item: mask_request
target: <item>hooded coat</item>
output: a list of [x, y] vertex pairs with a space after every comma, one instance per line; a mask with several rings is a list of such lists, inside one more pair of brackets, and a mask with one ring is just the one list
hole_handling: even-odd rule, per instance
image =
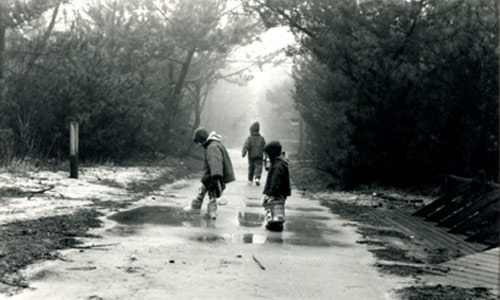
[[263, 193], [268, 196], [278, 197], [279, 198], [283, 197], [285, 198], [291, 195], [291, 189], [289, 171], [288, 164], [288, 160], [281, 153], [281, 147], [280, 143], [276, 141], [272, 141], [265, 146], [265, 150], [269, 157], [271, 161], [271, 166], [268, 172], [267, 178]]
[[202, 144], [205, 149], [204, 170], [204, 174], [201, 181], [205, 183], [210, 181], [214, 177], [220, 176], [222, 183], [228, 183], [234, 181], [235, 177], [233, 168], [231, 160], [225, 147], [221, 142], [221, 136], [214, 132], [212, 132], [208, 137]]
[[254, 122], [250, 128], [250, 135], [245, 142], [242, 152], [243, 158], [248, 152], [248, 157], [250, 160], [261, 159], [263, 158], [263, 149], [266, 143], [264, 137], [259, 134], [260, 127], [259, 122]]

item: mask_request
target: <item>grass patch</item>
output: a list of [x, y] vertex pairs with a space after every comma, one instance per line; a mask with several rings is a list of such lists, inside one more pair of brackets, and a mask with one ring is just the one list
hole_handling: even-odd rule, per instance
[[0, 261], [0, 279], [4, 278], [9, 274], [14, 273], [30, 264], [41, 259], [53, 259], [57, 257], [52, 253], [56, 250], [70, 248], [80, 243], [82, 243], [75, 238], [80, 237], [94, 237], [86, 232], [91, 228], [99, 227], [102, 223], [97, 218], [100, 214], [94, 210], [79, 210], [75, 214], [47, 217], [34, 220], [18, 221], [0, 226]]
[[382, 273], [400, 276], [405, 277], [428, 274], [435, 274], [435, 273], [431, 271], [421, 267], [413, 266], [398, 264], [376, 264], [376, 266]]
[[388, 246], [388, 247], [380, 249], [369, 249], [369, 251], [373, 253], [378, 259], [380, 259], [388, 261], [393, 261], [411, 263], [423, 263], [421, 260], [412, 256], [408, 256], [408, 250], [395, 247], [391, 246]]
[[366, 206], [359, 205], [345, 202], [333, 199], [321, 199], [321, 204], [329, 208], [332, 213], [339, 215], [344, 218], [349, 220], [371, 225], [376, 226], [383, 226], [388, 224], [373, 216], [369, 213], [373, 208]]
[[26, 193], [26, 192], [16, 187], [1, 187], [0, 190], [0, 197], [21, 197], [25, 195]]
[[434, 286], [414, 286], [401, 289], [397, 291], [398, 295], [404, 300], [455, 300], [459, 299], [476, 300], [493, 300], [497, 299], [488, 289], [480, 287], [474, 288], [463, 288], [446, 285], [444, 286], [440, 285]]
[[362, 234], [364, 236], [369, 236], [388, 237], [392, 237], [400, 239], [406, 241], [410, 241], [411, 239], [409, 236], [404, 233], [400, 231], [388, 229], [376, 228], [368, 227], [364, 226], [359, 228], [358, 232]]
[[355, 242], [359, 244], [363, 244], [375, 246], [379, 246], [381, 247], [386, 245], [387, 243], [387, 242], [375, 240], [359, 240]]

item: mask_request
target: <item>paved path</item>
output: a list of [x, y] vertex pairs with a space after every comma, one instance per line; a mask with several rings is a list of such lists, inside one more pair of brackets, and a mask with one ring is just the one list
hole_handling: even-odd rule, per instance
[[262, 187], [248, 185], [246, 178], [246, 161], [238, 156], [239, 151], [230, 151], [238, 181], [229, 185], [224, 195], [230, 202], [225, 206], [219, 206], [217, 221], [210, 221], [204, 216], [186, 216], [181, 210], [197, 192], [198, 180], [181, 181], [164, 187], [154, 195], [135, 204], [133, 208], [113, 216], [113, 220], [104, 217], [105, 227], [94, 231], [103, 238], [86, 240], [87, 244], [99, 244], [107, 246], [81, 250], [76, 249], [63, 251], [62, 254], [67, 261], [49, 261], [33, 266], [26, 271], [31, 288], [11, 299], [257, 299], [397, 299], [392, 289], [400, 287], [405, 283], [403, 279], [378, 273], [373, 266], [375, 259], [365, 246], [355, 243], [360, 237], [352, 226], [345, 226], [347, 222], [330, 213], [316, 201], [304, 197], [296, 190], [286, 204], [287, 221], [283, 232], [269, 232], [263, 227]]

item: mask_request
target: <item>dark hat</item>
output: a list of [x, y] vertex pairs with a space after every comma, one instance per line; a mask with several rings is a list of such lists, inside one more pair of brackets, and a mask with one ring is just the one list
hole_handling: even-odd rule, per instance
[[250, 132], [258, 133], [260, 129], [260, 125], [258, 121], [255, 121], [250, 127]]
[[207, 139], [209, 135], [207, 130], [205, 128], [201, 127], [200, 127], [196, 129], [193, 134], [193, 141], [196, 143], [204, 143]]
[[270, 159], [273, 159], [277, 157], [281, 154], [282, 148], [282, 147], [279, 141], [269, 141], [264, 147], [264, 151], [266, 152]]

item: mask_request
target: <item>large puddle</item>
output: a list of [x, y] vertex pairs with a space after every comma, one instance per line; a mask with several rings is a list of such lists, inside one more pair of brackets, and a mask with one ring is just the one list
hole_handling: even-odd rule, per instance
[[190, 240], [201, 242], [215, 243], [216, 242], [252, 244], [278, 244], [302, 246], [327, 247], [331, 246], [340, 247], [346, 247], [349, 245], [334, 240], [315, 237], [303, 236], [287, 232], [286, 233], [286, 227], [282, 234], [273, 234], [273, 232], [269, 232], [269, 234], [257, 234], [253, 233], [233, 234], [219, 234], [221, 235], [211, 234], [197, 235], [190, 237]]
[[[265, 217], [263, 213], [245, 212], [237, 212], [238, 226], [254, 231], [260, 227], [262, 231], [258, 233], [249, 232], [245, 233], [220, 233], [214, 234], [200, 233], [190, 234], [185, 237], [190, 240], [207, 243], [232, 243], [255, 244], [282, 244], [306, 246], [331, 246], [344, 247], [346, 245], [335, 240], [335, 236], [338, 231], [327, 227], [323, 221], [330, 219], [326, 216], [317, 216], [313, 215], [305, 216], [288, 215], [282, 232], [273, 232], [264, 229], [265, 223]], [[108, 218], [120, 223], [119, 227], [143, 225], [147, 224], [173, 226], [202, 227], [205, 220], [204, 216], [186, 214], [181, 208], [165, 206], [145, 206], [117, 213]], [[131, 230], [130, 234], [140, 234], [140, 231]], [[232, 231], [229, 227], [227, 231]]]
[[125, 211], [111, 215], [109, 219], [113, 220], [121, 224], [130, 225], [155, 224], [159, 225], [182, 226], [186, 221], [195, 222], [201, 218], [199, 216], [187, 214], [180, 208], [165, 206], [145, 206]]

